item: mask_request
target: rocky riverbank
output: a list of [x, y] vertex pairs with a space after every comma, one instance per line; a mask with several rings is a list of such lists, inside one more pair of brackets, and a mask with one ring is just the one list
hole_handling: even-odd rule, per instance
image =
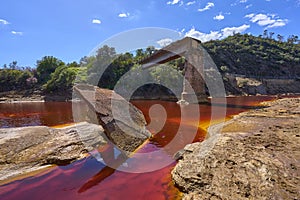
[[0, 102], [7, 103], [12, 102], [29, 101], [44, 101], [44, 98], [40, 91], [36, 90], [37, 91], [13, 91], [1, 92], [0, 95]]
[[5, 103], [18, 102], [39, 101], [68, 101], [72, 100], [72, 93], [71, 91], [67, 91], [52, 93], [46, 93], [43, 91], [39, 89], [33, 89], [29, 90], [15, 90], [3, 92], [0, 92], [0, 104], [1, 102]]
[[[87, 155], [89, 151], [93, 150], [93, 146], [100, 147], [107, 144], [108, 142], [104, 134], [103, 128], [98, 125], [84, 122], [78, 124], [62, 128], [51, 128], [44, 126], [25, 127], [0, 129], [0, 183], [11, 178], [44, 168], [50, 165], [66, 165]], [[85, 134], [83, 136], [80, 132]]]
[[[75, 89], [78, 94], [88, 106], [88, 108], [83, 106], [74, 107], [73, 119], [87, 120], [92, 123], [83, 122], [63, 128], [51, 128], [44, 126], [40, 126], [13, 128], [4, 128], [0, 129], [0, 183], [13, 177], [44, 168], [50, 165], [65, 165], [84, 157], [89, 152], [96, 149], [107, 149], [99, 152], [93, 151], [92, 154], [97, 158], [102, 158], [108, 166], [116, 168], [125, 161], [132, 152], [151, 137], [151, 133], [146, 129], [146, 121], [141, 111], [120, 96], [109, 90], [87, 85], [78, 85]], [[114, 150], [119, 150], [118, 159], [114, 159]]]
[[243, 113], [222, 125], [217, 125], [210, 128], [208, 139], [201, 143], [196, 143], [186, 146], [182, 158], [178, 163], [172, 172], [172, 177], [175, 183], [185, 194], [184, 199], [295, 199], [299, 199], [300, 195], [300, 98], [295, 98], [291, 99], [281, 99], [274, 102], [264, 103], [268, 107]]

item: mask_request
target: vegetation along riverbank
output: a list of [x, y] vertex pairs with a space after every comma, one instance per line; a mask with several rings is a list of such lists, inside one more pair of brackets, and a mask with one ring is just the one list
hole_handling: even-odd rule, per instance
[[[81, 58], [79, 62], [65, 63], [58, 58], [51, 56], [46, 56], [37, 61], [36, 66], [30, 67], [18, 66], [17, 60], [7, 65], [5, 64], [0, 70], [0, 101], [17, 101], [21, 100], [30, 101], [34, 100], [57, 101], [64, 101], [72, 99], [72, 88], [75, 83], [86, 83], [97, 85], [102, 88], [113, 89], [118, 80], [129, 70], [139, 72], [140, 68], [139, 61], [157, 51], [152, 45], [145, 50], [139, 49], [134, 53], [117, 53], [114, 47], [102, 46], [97, 52], [96, 56], [86, 56]], [[209, 41], [202, 44], [213, 59], [222, 76], [227, 95], [244, 95], [300, 93], [300, 89], [298, 86], [300, 82], [300, 46], [297, 40], [291, 38], [298, 38], [294, 36], [285, 41], [280, 37], [275, 38], [269, 37], [266, 33], [262, 36], [254, 36], [246, 34], [235, 34], [224, 39]], [[163, 97], [165, 99], [175, 99], [167, 88], [157, 85], [149, 84], [140, 88], [133, 94], [132, 99], [137, 98], [158, 99]], [[165, 80], [174, 80], [174, 84], [179, 80], [177, 76], [165, 67], [157, 67], [149, 70], [149, 76], [158, 82]], [[165, 65], [184, 73], [184, 59], [180, 58], [169, 62]], [[96, 75], [101, 72], [104, 72], [101, 78]]]

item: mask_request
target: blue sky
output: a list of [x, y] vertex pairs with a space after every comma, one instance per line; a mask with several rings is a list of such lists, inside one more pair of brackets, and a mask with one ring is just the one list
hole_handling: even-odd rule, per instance
[[[230, 35], [234, 32], [249, 33], [256, 35], [262, 34], [264, 29], [283, 35], [287, 38], [290, 34], [300, 35], [300, 0], [174, 0], [154, 0], [150, 1], [132, 0], [115, 0], [109, 1], [97, 0], [3, 0], [0, 7], [0, 66], [16, 60], [20, 66], [35, 66], [37, 60], [47, 55], [53, 55], [66, 62], [77, 61], [87, 54], [100, 43], [116, 34], [136, 28], [151, 27], [157, 27], [171, 29], [178, 32], [183, 36], [192, 36], [204, 41], [212, 39], [221, 39]], [[173, 40], [167, 37], [161, 37], [157, 44], [165, 44]]]

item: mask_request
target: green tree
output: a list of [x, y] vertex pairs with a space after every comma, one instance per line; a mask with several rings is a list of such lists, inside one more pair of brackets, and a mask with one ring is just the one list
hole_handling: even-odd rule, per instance
[[51, 92], [60, 91], [70, 91], [74, 84], [75, 80], [76, 77], [80, 69], [81, 68], [75, 67], [71, 67], [72, 65], [62, 65], [58, 67], [55, 70], [51, 75], [51, 79], [47, 81], [47, 82], [44, 86], [44, 88], [48, 91], [53, 91]]
[[283, 42], [284, 38], [282, 35], [278, 34], [277, 37], [277, 38], [279, 42]]
[[0, 69], [0, 91], [18, 90], [27, 89], [29, 85], [27, 83], [27, 79], [34, 76], [32, 72], [28, 70], [10, 69]]
[[17, 69], [18, 68], [17, 63], [17, 61], [13, 61], [13, 62], [9, 64], [9, 68], [15, 70], [13, 69]]
[[28, 70], [23, 70], [18, 79], [18, 83], [21, 85], [22, 84], [26, 84], [26, 80], [31, 77], [33, 76], [32, 72], [31, 72]]
[[136, 62], [138, 62], [144, 58], [146, 57], [146, 52], [142, 49], [137, 49], [135, 55], [136, 53], [135, 58]]
[[296, 35], [290, 35], [288, 38], [287, 42], [292, 44], [296, 44], [298, 41], [298, 36]]
[[269, 32], [269, 38], [272, 39], [273, 39], [273, 35], [276, 33], [273, 32]]
[[57, 58], [52, 56], [46, 56], [39, 60], [37, 62], [37, 68], [38, 82], [42, 84], [47, 82], [51, 77], [50, 75], [59, 67], [65, 65], [64, 62], [63, 62]]
[[104, 73], [106, 70], [117, 56], [115, 49], [115, 48], [104, 45], [104, 46], [98, 49], [96, 54], [95, 59], [91, 59], [91, 63], [88, 63], [87, 72], [87, 81], [89, 84], [98, 85], [99, 81], [100, 78], [104, 79], [108, 81], [112, 79], [112, 75], [108, 73]]
[[266, 38], [268, 38], [268, 30], [265, 29], [263, 33], [263, 37]]
[[145, 54], [148, 56], [153, 55], [151, 54], [155, 53], [156, 50], [154, 46], [148, 46], [146, 49]]

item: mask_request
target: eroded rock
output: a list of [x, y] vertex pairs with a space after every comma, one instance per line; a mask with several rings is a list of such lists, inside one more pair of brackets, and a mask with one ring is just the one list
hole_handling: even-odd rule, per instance
[[147, 139], [151, 137], [151, 133], [146, 129], [146, 121], [142, 112], [134, 106], [129, 102], [111, 90], [99, 88], [95, 86], [85, 85], [78, 85], [74, 87], [74, 91], [86, 102], [89, 108], [88, 115], [87, 115], [90, 121], [96, 124], [100, 124], [104, 129], [107, 136], [116, 146], [122, 150], [128, 155], [141, 145]]
[[300, 197], [300, 117], [299, 109], [300, 105], [300, 99], [284, 99], [266, 104], [270, 107], [259, 110], [255, 110], [238, 115], [233, 119], [225, 123], [222, 130], [221, 126], [212, 127], [209, 138], [201, 143], [197, 143], [187, 146], [184, 151], [182, 157], [172, 172], [172, 176], [175, 183], [185, 194], [185, 199], [295, 199]]
[[[6, 128], [0, 129], [0, 182], [6, 179], [28, 172], [34, 171], [43, 167], [54, 164], [59, 165], [65, 165], [70, 163], [85, 156], [87, 152], [93, 150], [95, 146], [100, 147], [107, 144], [103, 128], [98, 125], [83, 122], [75, 125], [62, 128], [51, 128], [44, 126], [23, 127], [17, 128]], [[85, 132], [84, 136], [77, 134], [80, 132]]]

